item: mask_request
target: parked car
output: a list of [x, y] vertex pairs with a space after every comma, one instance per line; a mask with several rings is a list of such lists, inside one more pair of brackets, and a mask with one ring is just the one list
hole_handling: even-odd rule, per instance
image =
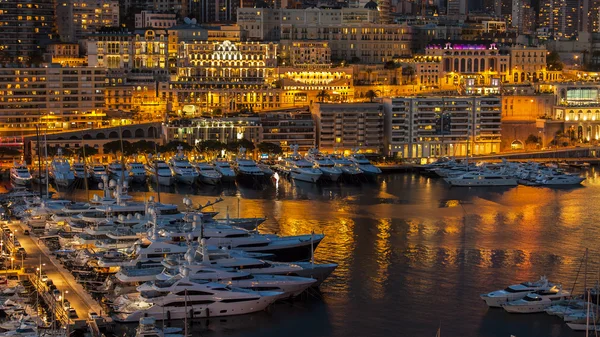
[[24, 230], [24, 235], [30, 235], [30, 234], [29, 230]]
[[27, 255], [27, 254], [24, 248], [23, 247], [19, 247], [16, 253], [19, 257], [20, 256], [26, 257]]
[[59, 299], [60, 300], [61, 295], [61, 291], [57, 289], [53, 289], [51, 293], [52, 293], [52, 294], [58, 302]]
[[44, 273], [42, 273], [41, 276], [41, 281], [43, 282], [47, 282], [49, 280], [47, 275]]
[[75, 309], [71, 308], [68, 310], [68, 314], [69, 318], [78, 318], [78, 316]]
[[91, 320], [99, 319], [102, 317], [95, 312], [89, 312], [88, 315], [88, 319]]

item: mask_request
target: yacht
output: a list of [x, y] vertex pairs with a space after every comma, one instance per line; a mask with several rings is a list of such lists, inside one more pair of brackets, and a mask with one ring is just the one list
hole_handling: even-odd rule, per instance
[[255, 161], [251, 159], [247, 158], [245, 154], [246, 150], [245, 148], [240, 148], [238, 156], [235, 162], [235, 168], [237, 175], [241, 178], [260, 179], [264, 178], [264, 172], [257, 166]]
[[316, 183], [323, 174], [314, 164], [308, 161], [298, 154], [298, 145], [291, 145], [290, 148], [293, 152], [290, 156], [284, 158], [280, 166], [284, 172], [288, 173], [294, 180]]
[[102, 182], [102, 176], [108, 175], [105, 166], [100, 163], [93, 163], [95, 164], [88, 165], [87, 169], [89, 174], [93, 181], [98, 182]]
[[63, 157], [61, 148], [58, 148], [57, 152], [57, 156], [51, 162], [49, 171], [50, 175], [54, 180], [57, 185], [65, 187], [70, 185], [75, 179], [74, 174], [68, 161]]
[[480, 296], [489, 307], [501, 307], [505, 303], [523, 298], [529, 293], [541, 290], [552, 288], [555, 284], [550, 283], [546, 277], [542, 276], [537, 282], [525, 282], [518, 284], [511, 285], [504, 289], [491, 292]]
[[209, 164], [205, 162], [199, 162], [194, 165], [198, 172], [200, 181], [205, 184], [212, 185], [217, 185], [221, 182], [222, 174], [218, 172], [214, 166]]
[[517, 179], [504, 176], [496, 173], [476, 171], [471, 171], [473, 172], [468, 172], [458, 176], [459, 177], [445, 178], [445, 180], [449, 185], [454, 186], [517, 186]]
[[341, 170], [343, 176], [354, 179], [359, 177], [363, 174], [362, 171], [349, 160], [342, 155], [334, 154], [328, 156], [329, 159], [334, 162], [335, 166]]
[[158, 183], [159, 185], [170, 186], [175, 182], [175, 178], [172, 171], [170, 167], [164, 160], [157, 158], [151, 159], [153, 158], [149, 155], [148, 163], [145, 165], [146, 173], [154, 183]]
[[132, 178], [134, 183], [141, 183], [145, 182], [146, 178], [146, 170], [143, 164], [138, 162], [131, 162], [126, 165], [126, 168], [129, 172]]
[[335, 163], [331, 159], [327, 157], [316, 149], [311, 149], [305, 158], [312, 163], [322, 172], [323, 177], [331, 181], [336, 182], [340, 178], [342, 174], [342, 170], [340, 167], [336, 167]]
[[231, 181], [235, 180], [236, 173], [235, 172], [231, 167], [228, 161], [220, 159], [213, 160], [213, 164], [215, 168], [222, 176], [222, 181]]
[[245, 314], [264, 310], [271, 304], [281, 297], [282, 292], [264, 291], [259, 292], [236, 288], [231, 288], [221, 284], [189, 279], [187, 276], [183, 278], [157, 282], [155, 284], [159, 295], [151, 298], [139, 298], [132, 301], [128, 301], [113, 309], [117, 313], [113, 318], [119, 322], [134, 322], [145, 316], [149, 316], [159, 319], [182, 319], [190, 316], [195, 318], [227, 316]]
[[13, 184], [18, 185], [27, 185], [31, 184], [32, 177], [28, 168], [25, 162], [21, 163], [15, 161], [13, 165], [10, 170], [10, 177]]
[[350, 155], [349, 160], [356, 165], [365, 176], [376, 176], [381, 174], [381, 170], [373, 165], [365, 156], [366, 155], [358, 153], [354, 153]]
[[188, 159], [183, 152], [183, 147], [179, 146], [177, 147], [178, 153], [169, 160], [169, 164], [176, 179], [176, 181], [185, 184], [190, 185], [194, 184], [197, 179], [199, 175], [195, 168], [191, 165]]
[[126, 168], [124, 168], [121, 162], [115, 160], [109, 164], [107, 170], [111, 179], [113, 179], [117, 181], [124, 181], [128, 183], [130, 183], [133, 177], [131, 176], [129, 170], [128, 172]]
[[156, 319], [153, 317], [142, 317], [139, 321], [139, 325], [136, 329], [135, 337], [186, 337], [179, 333], [183, 330], [181, 328], [173, 327], [164, 327], [160, 329], [156, 327]]
[[265, 177], [271, 177], [274, 175], [274, 171], [271, 169], [269, 165], [263, 162], [260, 162], [256, 164], [263, 173]]
[[564, 300], [570, 296], [570, 292], [562, 290], [560, 286], [555, 286], [548, 289], [539, 290], [528, 294], [524, 297], [520, 299], [508, 302], [501, 306], [509, 313], [536, 313], [543, 312], [557, 301]]
[[74, 162], [72, 168], [73, 166], [74, 175], [76, 179], [86, 179], [90, 177], [89, 173], [86, 170], [85, 164], [81, 162]]
[[580, 177], [576, 175], [566, 174], [559, 174], [557, 175], [551, 175], [545, 176], [537, 180], [537, 184], [544, 186], [567, 186], [580, 185], [585, 179], [584, 177]]

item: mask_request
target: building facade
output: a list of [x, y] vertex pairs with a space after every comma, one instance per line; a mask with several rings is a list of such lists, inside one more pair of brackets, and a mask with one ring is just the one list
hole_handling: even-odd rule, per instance
[[436, 96], [432, 97], [411, 97], [389, 98], [384, 99], [385, 121], [385, 152], [388, 156], [403, 158], [422, 158], [448, 156], [459, 156], [496, 153], [500, 151], [501, 131], [501, 98], [492, 96], [464, 96], [460, 97]]
[[178, 121], [163, 124], [162, 134], [166, 142], [175, 141], [179, 141], [187, 143], [194, 146], [203, 141], [212, 140], [227, 144], [228, 143], [245, 139], [257, 144], [261, 141], [261, 127], [259, 117], [237, 117], [235, 118], [209, 119], [203, 118], [194, 119], [186, 122]]
[[56, 22], [58, 34], [63, 42], [77, 42], [81, 39], [103, 27], [119, 27], [119, 2], [115, 0], [65, 0], [58, 3], [56, 7]]
[[357, 150], [368, 153], [382, 153], [384, 148], [383, 135], [384, 126], [383, 107], [380, 103], [345, 103], [337, 104], [315, 103], [311, 107], [311, 112], [315, 118], [316, 128], [316, 135], [317, 145], [320, 150], [328, 152], [347, 153]]
[[167, 29], [175, 26], [177, 22], [175, 14], [165, 13], [155, 13], [151, 11], [142, 11], [139, 13], [135, 14], [135, 29], [148, 28], [152, 28]]
[[4, 135], [23, 135], [34, 134], [36, 126], [40, 125], [49, 133], [72, 129], [98, 127], [104, 115], [104, 90], [106, 70], [101, 68], [83, 67], [59, 67], [52, 66], [35, 68], [0, 68], [0, 133]]
[[290, 151], [290, 145], [298, 145], [299, 152], [305, 152], [312, 148], [316, 147], [316, 133], [315, 124], [312, 115], [308, 109], [288, 109], [290, 110], [269, 111], [260, 114], [262, 129], [262, 141], [273, 143], [280, 145], [284, 151]]

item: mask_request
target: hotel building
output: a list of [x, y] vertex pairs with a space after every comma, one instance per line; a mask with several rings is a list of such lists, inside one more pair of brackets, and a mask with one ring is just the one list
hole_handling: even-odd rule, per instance
[[496, 153], [500, 151], [501, 131], [501, 98], [492, 96], [464, 96], [458, 97], [441, 96], [437, 97], [408, 97], [384, 98], [385, 122], [385, 153], [389, 156], [403, 158], [419, 158], [449, 156], [459, 156]]
[[349, 153], [355, 150], [368, 153], [381, 153], [384, 147], [383, 138], [384, 125], [383, 114], [383, 106], [379, 103], [345, 103], [337, 104], [315, 103], [311, 107], [311, 112], [315, 118], [316, 126], [316, 134], [317, 146], [322, 150], [328, 152], [340, 152]]

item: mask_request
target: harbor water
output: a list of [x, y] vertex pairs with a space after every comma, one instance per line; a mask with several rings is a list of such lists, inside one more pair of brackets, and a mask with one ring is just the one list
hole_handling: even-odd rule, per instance
[[[542, 314], [523, 315], [507, 314], [501, 309], [488, 309], [478, 295], [516, 283], [538, 279], [542, 275], [570, 290], [576, 277], [585, 248], [590, 248], [589, 283], [595, 282], [598, 265], [598, 239], [600, 235], [600, 180], [593, 168], [583, 173], [587, 179], [582, 187], [562, 189], [524, 186], [510, 187], [451, 188], [442, 180], [409, 173], [381, 175], [376, 182], [357, 184], [329, 184], [319, 185], [281, 180], [271, 186], [256, 189], [242, 186], [220, 187], [199, 187], [179, 186], [161, 192], [161, 202], [182, 204], [182, 196], [188, 196], [198, 205], [221, 196], [225, 200], [213, 206], [223, 217], [228, 209], [232, 217], [266, 216], [268, 220], [260, 228], [262, 232], [289, 235], [308, 233], [325, 233], [326, 237], [316, 251], [315, 260], [319, 262], [334, 262], [340, 264], [334, 274], [322, 285], [320, 294], [311, 293], [303, 299], [276, 304], [267, 312], [243, 316], [195, 320], [190, 328], [194, 336], [266, 337], [271, 336], [367, 336], [378, 337], [401, 336], [435, 336], [439, 326], [444, 336], [577, 336], [559, 318]], [[156, 195], [153, 186], [129, 193], [139, 200]], [[135, 328], [136, 324], [117, 326], [116, 335]], [[77, 190], [68, 195], [83, 198], [85, 192]], [[167, 324], [181, 327], [182, 321]], [[581, 292], [582, 282], [577, 286]]]

